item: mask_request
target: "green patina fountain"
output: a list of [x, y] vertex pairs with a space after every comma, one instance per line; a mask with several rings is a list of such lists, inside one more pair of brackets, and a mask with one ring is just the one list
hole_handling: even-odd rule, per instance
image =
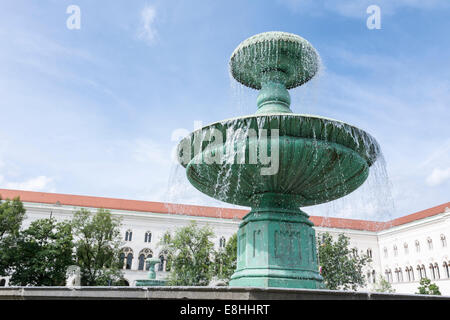
[[162, 286], [166, 285], [167, 280], [157, 280], [156, 278], [155, 265], [162, 262], [161, 261], [160, 259], [155, 257], [151, 257], [153, 258], [148, 258], [144, 261], [147, 263], [149, 269], [148, 275], [148, 279], [146, 279], [136, 280], [136, 286]]
[[313, 224], [300, 208], [327, 202], [343, 197], [358, 188], [368, 177], [370, 167], [376, 160], [381, 150], [375, 139], [361, 129], [339, 121], [317, 116], [294, 114], [290, 108], [290, 96], [287, 90], [304, 84], [316, 74], [319, 68], [319, 56], [310, 43], [297, 35], [283, 32], [266, 32], [249, 38], [241, 43], [232, 54], [230, 61], [230, 71], [232, 76], [243, 85], [260, 90], [257, 100], [258, 109], [255, 114], [226, 120], [214, 123], [195, 131], [183, 139], [178, 146], [178, 161], [185, 167], [188, 179], [193, 186], [205, 194], [225, 202], [252, 207], [251, 211], [244, 217], [238, 232], [238, 256], [237, 267], [229, 286], [303, 288], [322, 288], [322, 279], [319, 272]]

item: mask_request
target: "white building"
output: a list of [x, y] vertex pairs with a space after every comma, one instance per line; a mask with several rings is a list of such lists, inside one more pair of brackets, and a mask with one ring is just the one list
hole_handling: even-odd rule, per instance
[[[450, 234], [450, 202], [387, 222], [381, 222], [312, 216], [310, 218], [315, 225], [316, 233], [328, 232], [336, 236], [342, 232], [350, 238], [351, 246], [371, 256], [373, 260], [364, 272], [368, 280], [368, 286], [362, 290], [368, 291], [372, 289], [375, 278], [382, 276], [390, 282], [397, 293], [416, 293], [421, 277], [427, 277], [438, 285], [442, 294], [450, 295], [450, 251], [448, 245]], [[25, 228], [34, 220], [52, 216], [58, 220], [71, 219], [73, 213], [81, 208], [85, 208], [94, 212], [99, 208], [109, 209], [112, 214], [122, 218], [124, 273], [129, 285], [134, 285], [137, 279], [145, 279], [147, 275], [144, 265], [145, 258], [152, 256], [160, 257], [162, 262], [158, 267], [157, 278], [165, 277], [164, 253], [158, 246], [159, 239], [167, 231], [172, 231], [194, 220], [200, 226], [209, 225], [213, 229], [216, 236], [215, 242], [217, 246], [223, 245], [225, 240], [232, 236], [237, 230], [241, 219], [249, 211], [236, 209], [207, 207], [132, 200], [25, 191], [0, 189], [2, 199], [19, 197], [24, 204], [27, 216], [24, 222]], [[0, 285], [8, 285], [8, 278], [0, 279]]]

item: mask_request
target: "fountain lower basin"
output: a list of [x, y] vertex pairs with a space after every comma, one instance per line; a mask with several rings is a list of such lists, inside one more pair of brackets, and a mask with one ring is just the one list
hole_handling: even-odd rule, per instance
[[[254, 115], [221, 121], [199, 129], [188, 136], [179, 145], [180, 159], [183, 155], [187, 176], [192, 185], [202, 192], [222, 201], [245, 206], [258, 207], [264, 194], [282, 194], [284, 198], [290, 198], [287, 202], [299, 207], [314, 205], [330, 201], [345, 196], [359, 187], [367, 179], [369, 168], [378, 156], [380, 149], [376, 140], [364, 131], [346, 123], [321, 117], [306, 115], [281, 113]], [[260, 158], [265, 155], [265, 162]]]

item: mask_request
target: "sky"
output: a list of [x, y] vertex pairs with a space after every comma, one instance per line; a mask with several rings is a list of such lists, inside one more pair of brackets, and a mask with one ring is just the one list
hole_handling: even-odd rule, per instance
[[[291, 91], [291, 109], [296, 113], [310, 113], [341, 120], [361, 128], [376, 138], [380, 145], [386, 162], [386, 184], [370, 198], [360, 196], [371, 190], [365, 186], [339, 205], [310, 207], [304, 210], [316, 214], [377, 220], [399, 217], [450, 201], [450, 20], [450, 2], [446, 0], [353, 0], [197, 1], [167, 0], [163, 1], [13, 0], [0, 2], [0, 188], [221, 206], [229, 205], [203, 195], [187, 183], [183, 168], [173, 162], [171, 156], [180, 134], [189, 132], [199, 125], [253, 113], [256, 109], [256, 91], [238, 85], [229, 77], [228, 64], [231, 53], [240, 42], [255, 34], [268, 31], [283, 31], [297, 34], [308, 40], [320, 54], [322, 65], [318, 76], [309, 83]], [[366, 10], [371, 5], [379, 6], [381, 21], [379, 29], [368, 29], [367, 21], [372, 14]], [[389, 212], [381, 214], [370, 202], [379, 194], [376, 202], [389, 202]], [[79, 9], [79, 25], [74, 26], [73, 11], [69, 9], [74, 5]]]

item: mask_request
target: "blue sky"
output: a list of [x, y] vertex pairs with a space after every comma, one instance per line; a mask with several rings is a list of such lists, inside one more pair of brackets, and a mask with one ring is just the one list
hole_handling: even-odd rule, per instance
[[[228, 74], [228, 59], [236, 46], [251, 35], [267, 31], [284, 31], [298, 34], [311, 42], [321, 56], [323, 65], [319, 76], [306, 86], [291, 91], [292, 110], [297, 113], [312, 113], [341, 120], [365, 129], [379, 141], [386, 159], [393, 204], [388, 216], [365, 212], [364, 205], [354, 207], [349, 200], [338, 209], [307, 208], [312, 213], [383, 220], [407, 214], [449, 201], [450, 189], [450, 36], [450, 2], [446, 0], [333, 1], [326, 0], [230, 1], [112, 1], [62, 0], [28, 1], [15, 0], [0, 2], [0, 108], [2, 117], [0, 129], [0, 187], [41, 191], [160, 201], [171, 201], [219, 206], [224, 204], [202, 195], [185, 181], [183, 170], [173, 164], [170, 155], [175, 143], [172, 139], [174, 132], [192, 131], [196, 120], [204, 124], [254, 112], [256, 92], [233, 83]], [[368, 5], [377, 4], [381, 10], [381, 30], [369, 30], [366, 25]], [[68, 5], [78, 5], [81, 11], [81, 29], [67, 29]]]

